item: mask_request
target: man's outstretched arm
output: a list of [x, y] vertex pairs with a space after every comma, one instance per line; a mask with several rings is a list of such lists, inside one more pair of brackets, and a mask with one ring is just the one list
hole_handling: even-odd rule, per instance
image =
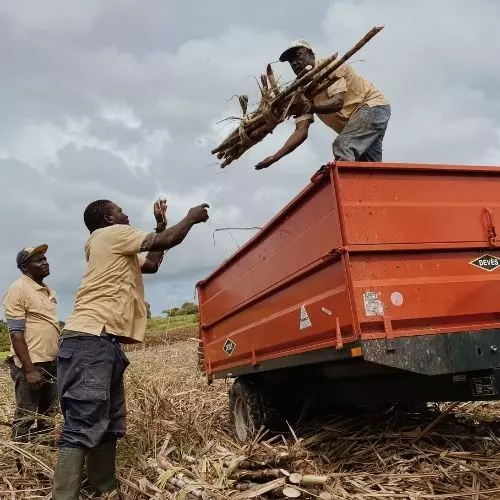
[[266, 158], [255, 166], [255, 170], [260, 170], [268, 167], [296, 149], [299, 146], [307, 139], [309, 127], [312, 122], [309, 118], [296, 122], [296, 129], [285, 143], [282, 148], [273, 155]]
[[152, 252], [163, 252], [180, 244], [185, 238], [193, 226], [202, 222], [206, 222], [209, 218], [208, 211], [209, 205], [206, 203], [190, 209], [188, 213], [180, 222], [173, 226], [164, 230], [157, 234], [152, 233], [144, 240], [142, 250]]
[[[141, 267], [142, 274], [155, 274], [158, 270], [163, 260], [164, 254], [163, 250], [154, 252], [150, 251], [146, 256], [144, 262]], [[153, 212], [157, 225], [155, 233], [159, 233], [165, 230], [168, 224], [166, 212], [167, 212], [167, 203], [165, 199], [158, 199], [153, 206]]]

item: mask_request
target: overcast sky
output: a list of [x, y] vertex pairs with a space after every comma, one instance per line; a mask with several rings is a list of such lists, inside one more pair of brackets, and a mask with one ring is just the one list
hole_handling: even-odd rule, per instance
[[[296, 2], [284, 0], [241, 2], [230, 1], [118, 0], [0, 0], [0, 54], [2, 66], [0, 85], [0, 225], [2, 232], [0, 259], [0, 288], [3, 292], [17, 276], [15, 253], [24, 246], [48, 242], [52, 274], [47, 281], [59, 295], [61, 319], [69, 312], [84, 269], [83, 246], [87, 236], [82, 217], [85, 206], [96, 198], [110, 198], [124, 208], [135, 227], [149, 231], [155, 226], [150, 207], [159, 194], [168, 197], [170, 222], [177, 222], [191, 206], [207, 201], [212, 206], [210, 222], [194, 229], [182, 245], [169, 253], [158, 275], [145, 278], [146, 297], [155, 312], [194, 298], [194, 286], [252, 234], [220, 231], [213, 241], [213, 230], [222, 227], [261, 226], [306, 184], [312, 173], [331, 158], [332, 132], [317, 119], [307, 144], [266, 171], [256, 172], [253, 165], [277, 149], [294, 127], [289, 122], [221, 174], [209, 151], [234, 124], [216, 125], [223, 118], [238, 114], [237, 100], [227, 100], [234, 94], [256, 95], [255, 77], [294, 39], [307, 38], [320, 56], [347, 50], [375, 24], [387, 27], [354, 58], [354, 66], [384, 92], [392, 104], [392, 115], [385, 141], [384, 159], [388, 161], [493, 164], [500, 163], [500, 47], [498, 32], [499, 0], [347, 0]], [[288, 67], [279, 63], [273, 66], [284, 82], [292, 77]]]

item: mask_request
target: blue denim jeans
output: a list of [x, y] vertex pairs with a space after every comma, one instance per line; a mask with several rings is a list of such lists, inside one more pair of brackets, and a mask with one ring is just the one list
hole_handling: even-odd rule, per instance
[[63, 339], [58, 354], [58, 390], [61, 408], [64, 416], [64, 424], [59, 443], [59, 447], [78, 447], [90, 449], [108, 440], [124, 437], [126, 428], [126, 412], [123, 374], [129, 362], [116, 338], [111, 336], [103, 336], [84, 335], [65, 338], [63, 333]]
[[342, 131], [336, 138], [333, 144], [333, 153], [336, 160], [348, 161], [371, 162], [382, 162], [382, 144], [391, 114], [391, 110], [390, 105], [372, 106], [363, 105], [349, 120]]

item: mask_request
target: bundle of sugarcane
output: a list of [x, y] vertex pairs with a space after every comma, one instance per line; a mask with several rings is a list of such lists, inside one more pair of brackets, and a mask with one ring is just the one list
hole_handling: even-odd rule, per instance
[[296, 80], [285, 88], [280, 89], [270, 64], [267, 65], [266, 73], [261, 76], [261, 99], [257, 108], [253, 113], [248, 113], [248, 96], [240, 96], [239, 100], [243, 115], [240, 124], [221, 144], [211, 151], [219, 160], [223, 160], [221, 168], [226, 167], [269, 134], [273, 132], [277, 125], [294, 114], [297, 106], [312, 99], [327, 89], [335, 79], [334, 72], [356, 53], [372, 38], [383, 29], [383, 25], [373, 28], [352, 48], [339, 58], [337, 53], [328, 57], [315, 67], [307, 67], [302, 73], [297, 76]]

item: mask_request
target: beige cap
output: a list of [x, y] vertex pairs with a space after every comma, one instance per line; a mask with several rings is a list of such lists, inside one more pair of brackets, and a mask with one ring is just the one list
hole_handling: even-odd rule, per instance
[[291, 52], [301, 47], [306, 48], [312, 51], [313, 51], [312, 47], [310, 45], [307, 41], [302, 39], [298, 39], [298, 40], [293, 41], [288, 47], [280, 56], [279, 61], [282, 62], [288, 61]]
[[44, 244], [34, 247], [27, 247], [18, 252], [16, 259], [16, 263], [18, 267], [24, 264], [28, 260], [35, 255], [40, 254], [45, 254], [48, 249], [48, 245]]

